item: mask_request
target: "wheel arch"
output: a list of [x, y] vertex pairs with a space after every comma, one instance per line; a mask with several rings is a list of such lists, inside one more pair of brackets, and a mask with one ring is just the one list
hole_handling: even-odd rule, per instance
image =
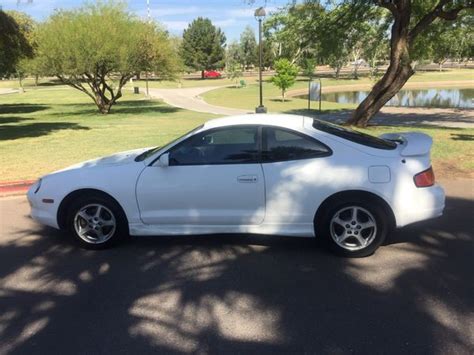
[[85, 195], [92, 194], [99, 195], [106, 198], [111, 200], [119, 207], [122, 214], [125, 219], [126, 224], [128, 227], [128, 219], [126, 214], [123, 208], [119, 202], [112, 196], [110, 194], [98, 189], [90, 188], [82, 188], [71, 192], [63, 198], [58, 208], [57, 215], [57, 219], [58, 225], [60, 229], [66, 229], [66, 224], [68, 212], [70, 205], [78, 198]]
[[317, 225], [320, 224], [324, 216], [324, 212], [326, 211], [328, 206], [336, 201], [341, 200], [352, 198], [370, 200], [377, 202], [385, 211], [389, 221], [388, 220], [390, 229], [395, 228], [396, 224], [396, 218], [392, 208], [388, 202], [384, 198], [377, 194], [369, 191], [363, 190], [345, 190], [333, 194], [327, 197], [318, 207], [314, 217], [314, 224], [317, 230]]

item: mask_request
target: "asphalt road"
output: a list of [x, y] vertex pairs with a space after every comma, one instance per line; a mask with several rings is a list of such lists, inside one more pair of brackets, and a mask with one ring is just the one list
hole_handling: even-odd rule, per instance
[[446, 214], [439, 219], [408, 227], [398, 232], [372, 257], [352, 260], [334, 257], [311, 240], [260, 236], [223, 236], [136, 238], [114, 249], [97, 252], [80, 250], [69, 242], [68, 237], [51, 229], [41, 227], [28, 218], [28, 204], [23, 196], [0, 199], [0, 353], [24, 354], [127, 353], [301, 353], [361, 353], [472, 354], [474, 341], [474, 184], [472, 180], [446, 182], [448, 196]]

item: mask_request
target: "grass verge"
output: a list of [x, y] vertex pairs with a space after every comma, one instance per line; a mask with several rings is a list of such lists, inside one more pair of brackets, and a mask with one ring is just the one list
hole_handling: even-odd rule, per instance
[[[126, 93], [124, 97], [113, 109], [113, 113], [105, 116], [98, 114], [95, 107], [87, 96], [75, 90], [64, 87], [53, 87], [35, 90], [28, 90], [23, 94], [0, 95], [0, 181], [12, 181], [24, 179], [34, 179], [44, 174], [84, 160], [120, 151], [143, 147], [160, 145], [216, 116], [178, 109], [154, 100], [146, 100], [143, 96]], [[435, 141], [432, 155], [435, 168], [440, 175], [474, 176], [474, 129], [438, 128], [418, 128], [414, 129], [431, 135]], [[368, 133], [376, 135], [391, 131], [414, 130], [409, 128], [377, 126], [366, 129]]]
[[161, 145], [213, 117], [212, 115], [181, 110], [153, 100], [146, 100], [142, 96], [127, 94], [113, 109], [114, 114], [100, 115], [88, 97], [74, 89], [62, 88], [58, 89], [32, 90], [22, 94], [0, 95], [0, 181], [7, 181], [36, 178], [44, 174], [84, 160], [120, 151], [143, 147]]
[[[255, 82], [251, 82], [248, 86], [244, 88], [227, 87], [213, 90], [202, 95], [205, 101], [213, 105], [252, 110], [258, 105], [259, 85]], [[435, 87], [451, 86], [448, 82], [457, 82], [456, 86], [463, 87], [474, 87], [474, 70], [470, 69], [461, 69], [438, 72], [424, 72], [416, 73], [409, 81], [406, 85], [412, 88]], [[296, 97], [291, 97], [282, 103], [281, 91], [266, 80], [263, 85], [264, 101], [264, 105], [272, 112], [289, 112], [301, 110], [307, 108], [307, 100]], [[366, 89], [370, 88], [374, 83], [367, 77], [362, 77], [357, 80], [349, 78], [344, 78], [337, 80], [330, 78], [322, 78], [323, 93], [325, 88], [330, 88], [328, 91], [335, 91], [330, 87], [341, 86], [348, 86], [348, 90], [357, 90], [357, 86]], [[334, 102], [322, 101], [322, 110], [330, 110], [353, 109], [358, 105], [352, 104], [339, 104]], [[304, 93], [307, 93], [308, 81], [301, 77], [290, 90], [300, 90]], [[312, 102], [312, 107], [317, 108], [317, 102]], [[342, 88], [336, 91], [345, 91]], [[239, 100], [233, 99], [238, 96]]]

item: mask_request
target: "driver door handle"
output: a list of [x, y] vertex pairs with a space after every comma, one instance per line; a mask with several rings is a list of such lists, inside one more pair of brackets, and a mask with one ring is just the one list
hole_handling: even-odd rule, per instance
[[258, 177], [255, 175], [242, 175], [237, 177], [237, 181], [240, 183], [255, 183], [258, 181]]

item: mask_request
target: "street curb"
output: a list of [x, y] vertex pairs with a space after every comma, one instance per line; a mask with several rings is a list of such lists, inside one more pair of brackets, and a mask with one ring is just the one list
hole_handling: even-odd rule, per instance
[[0, 182], [0, 197], [3, 197], [15, 195], [21, 195], [26, 193], [29, 188], [35, 181], [33, 180], [24, 180], [22, 181], [18, 181]]

